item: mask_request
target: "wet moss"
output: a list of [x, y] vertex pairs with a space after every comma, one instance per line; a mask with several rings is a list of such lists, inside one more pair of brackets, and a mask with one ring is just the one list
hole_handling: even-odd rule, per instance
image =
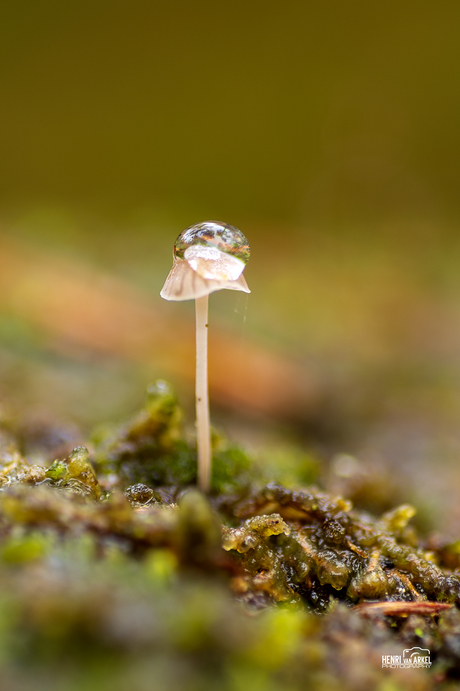
[[[242, 517], [261, 514], [272, 515], [289, 523], [289, 529], [279, 538], [272, 537], [255, 539], [251, 518], [247, 518], [242, 526], [226, 537], [227, 544], [231, 544], [231, 535], [237, 536], [242, 544], [252, 544], [252, 549], [266, 556], [271, 553], [271, 565], [272, 579], [294, 593], [299, 592], [305, 597], [308, 580], [333, 588], [330, 595], [352, 602], [384, 598], [390, 600], [423, 599], [453, 602], [460, 602], [460, 578], [455, 574], [446, 574], [435, 562], [433, 553], [425, 552], [418, 543], [414, 545], [415, 535], [406, 529], [408, 520], [416, 513], [412, 507], [405, 505], [385, 514], [378, 520], [372, 521], [367, 515], [353, 510], [350, 503], [339, 497], [333, 497], [313, 488], [293, 492], [273, 484], [244, 499], [235, 509], [236, 514]], [[247, 555], [247, 574], [254, 574], [253, 555]], [[259, 581], [254, 576], [252, 587], [257, 590]]]
[[[410, 524], [416, 510], [405, 503], [376, 517], [354, 508], [348, 499], [310, 485], [291, 490], [278, 484], [263, 484], [260, 472], [245, 453], [215, 434], [213, 489], [207, 498], [194, 489], [196, 474], [195, 445], [182, 435], [180, 409], [172, 389], [162, 382], [151, 388], [144, 408], [127, 423], [94, 435], [91, 443], [41, 467], [23, 455], [13, 432], [0, 429], [0, 669], [7, 689], [141, 689], [154, 687], [160, 689], [262, 689], [365, 690], [370, 688], [433, 689], [455, 680], [460, 664], [460, 581], [457, 543], [436, 538], [422, 539]], [[382, 669], [382, 655], [396, 654], [415, 646], [431, 650], [433, 670]]]
[[53, 485], [81, 494], [87, 494], [97, 500], [101, 499], [104, 494], [96, 477], [95, 472], [89, 460], [89, 451], [84, 447], [76, 447], [65, 460], [56, 460], [46, 471], [43, 479], [48, 479]]
[[[196, 448], [183, 438], [181, 427], [182, 413], [177, 398], [172, 389], [167, 383], [160, 381], [148, 388], [146, 404], [143, 409], [127, 423], [110, 429], [100, 430], [94, 434], [92, 440], [95, 446], [94, 462], [99, 473], [115, 476], [120, 486], [135, 484], [144, 484], [151, 487], [195, 485], [197, 477], [197, 459]], [[231, 445], [219, 435], [213, 434], [213, 464], [211, 484], [212, 491], [218, 494], [232, 491], [248, 484], [249, 457], [240, 449]]]

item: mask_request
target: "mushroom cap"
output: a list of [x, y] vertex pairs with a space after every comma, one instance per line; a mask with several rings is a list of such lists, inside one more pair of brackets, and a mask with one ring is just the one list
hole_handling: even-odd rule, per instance
[[227, 224], [211, 221], [194, 225], [188, 228], [179, 235], [174, 246], [174, 263], [160, 294], [164, 299], [178, 301], [198, 298], [223, 289], [238, 290], [249, 293], [250, 291], [242, 274], [249, 256], [249, 244], [243, 233], [234, 227]]

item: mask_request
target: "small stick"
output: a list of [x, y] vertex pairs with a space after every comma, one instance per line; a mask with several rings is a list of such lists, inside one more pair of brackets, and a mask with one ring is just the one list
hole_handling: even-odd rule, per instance
[[207, 354], [208, 332], [208, 295], [195, 299], [196, 305], [196, 408], [197, 430], [198, 464], [198, 484], [201, 491], [208, 492], [210, 487], [211, 455], [210, 430], [210, 421], [208, 389]]

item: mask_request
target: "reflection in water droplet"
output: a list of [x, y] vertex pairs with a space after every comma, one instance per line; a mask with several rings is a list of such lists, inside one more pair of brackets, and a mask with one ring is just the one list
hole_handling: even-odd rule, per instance
[[212, 221], [208, 221], [193, 225], [183, 231], [176, 240], [174, 248], [174, 258], [185, 259], [184, 255], [187, 249], [192, 246], [203, 246], [217, 249], [240, 260], [245, 264], [248, 262], [250, 253], [249, 243], [243, 233], [234, 226], [224, 223]]
[[248, 241], [241, 231], [230, 225], [212, 221], [208, 221], [189, 227], [178, 236], [174, 248], [174, 263], [160, 294], [164, 299], [177, 301], [200, 298], [223, 289], [250, 292], [243, 274], [250, 252]]
[[184, 258], [192, 269], [205, 279], [224, 281], [236, 281], [239, 277], [246, 266], [241, 260], [214, 247], [199, 245], [194, 245], [187, 248], [184, 253]]

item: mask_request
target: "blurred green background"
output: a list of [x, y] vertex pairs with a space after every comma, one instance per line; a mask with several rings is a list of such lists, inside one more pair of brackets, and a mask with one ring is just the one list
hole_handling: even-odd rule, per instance
[[456, 2], [285, 2], [168, 2], [33, 2], [2, 3], [0, 20], [2, 79], [2, 205], [33, 203], [81, 203], [116, 218], [142, 206], [174, 210], [186, 225], [192, 217], [231, 217], [237, 224], [251, 220], [333, 225], [416, 217], [458, 216], [459, 204], [457, 167], [460, 151], [458, 30], [460, 10]]
[[[424, 2], [252, 2], [42, 1], [18, 0], [0, 3], [0, 241], [14, 243], [14, 263], [6, 250], [0, 261], [0, 393], [6, 407], [17, 411], [45, 409], [87, 429], [94, 423], [122, 416], [138, 404], [147, 381], [157, 375], [173, 380], [192, 419], [193, 353], [178, 370], [167, 360], [168, 342], [183, 339], [188, 327], [192, 341], [193, 305], [160, 305], [159, 292], [170, 266], [173, 240], [184, 227], [205, 219], [220, 219], [240, 227], [250, 240], [253, 254], [246, 274], [253, 294], [246, 300], [232, 294], [212, 296], [212, 317], [242, 362], [249, 345], [292, 365], [310, 388], [289, 400], [290, 383], [273, 375], [272, 399], [279, 390], [286, 415], [248, 394], [244, 408], [225, 400], [225, 383], [215, 402], [215, 419], [255, 448], [297, 445], [315, 449], [326, 462], [340, 452], [355, 454], [364, 467], [389, 469], [406, 489], [431, 504], [441, 527], [460, 528], [458, 461], [460, 452], [460, 278], [459, 274], [460, 166], [460, 5], [454, 1]], [[99, 293], [111, 292], [112, 277], [146, 300], [164, 334], [148, 357], [131, 357], [116, 348], [92, 347], [93, 323], [86, 341], [62, 332], [60, 318], [47, 318], [47, 299], [25, 310], [24, 285], [33, 265], [34, 295], [49, 294], [49, 259], [59, 269], [50, 291], [66, 297], [62, 278], [76, 270], [75, 282]], [[76, 311], [74, 299], [67, 307], [77, 331], [86, 305]], [[114, 313], [111, 333], [129, 329]]]

